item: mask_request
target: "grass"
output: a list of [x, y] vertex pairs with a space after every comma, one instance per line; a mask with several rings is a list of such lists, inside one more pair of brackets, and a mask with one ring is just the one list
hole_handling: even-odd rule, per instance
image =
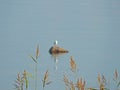
[[35, 87], [34, 85], [35, 89], [36, 90], [37, 90], [37, 84], [38, 76], [37, 78], [38, 70], [38, 58], [40, 54], [39, 47], [39, 45], [37, 45], [36, 52], [36, 57], [35, 58], [31, 55], [30, 54], [31, 59], [35, 62]]
[[24, 88], [27, 90], [28, 88], [28, 84], [27, 73], [24, 69], [24, 73], [23, 71], [22, 76], [19, 72], [15, 81], [15, 84], [14, 85], [16, 90], [24, 90]]
[[49, 73], [48, 69], [45, 73], [42, 81], [43, 85], [43, 90], [44, 90], [44, 88], [45, 86], [50, 84], [51, 82], [49, 79]]
[[[65, 89], [63, 90], [111, 90], [109, 86], [110, 86], [110, 82], [114, 82], [114, 86], [115, 86], [114, 90], [120, 90], [120, 79], [119, 74], [117, 69], [116, 68], [113, 74], [112, 81], [107, 80], [105, 76], [102, 74], [98, 74], [97, 78], [96, 79], [98, 83], [98, 87], [95, 88], [91, 87], [87, 87], [87, 81], [78, 75], [78, 70], [77, 70], [78, 68], [74, 58], [72, 57], [74, 56], [70, 56], [70, 62], [67, 64], [70, 66], [70, 70], [72, 74], [72, 75], [68, 74], [69, 75], [65, 74], [63, 76], [62, 82], [64, 83], [65, 87]], [[42, 87], [43, 89], [44, 90], [44, 89], [48, 90], [46, 86], [47, 85], [51, 84], [51, 80], [49, 78], [50, 76], [49, 71], [46, 67], [46, 70], [43, 77], [41, 76], [39, 74], [39, 79], [38, 76], [38, 60], [40, 55], [39, 46], [40, 45], [37, 45], [36, 52], [35, 51], [35, 56], [31, 55], [30, 56], [31, 60], [32, 59], [34, 63], [35, 68], [34, 66], [34, 72], [36, 73], [32, 74], [28, 73], [25, 69], [22, 73], [18, 73], [17, 76], [17, 78], [16, 78], [14, 86], [16, 90], [30, 90], [30, 84], [28, 83], [32, 83], [34, 86], [34, 89], [32, 90], [40, 90], [37, 87], [38, 85]], [[29, 82], [28, 78], [30, 77], [30, 79], [33, 75], [34, 76], [34, 80], [33, 82]], [[74, 77], [74, 80], [70, 80], [69, 77], [70, 76], [74, 75], [73, 74], [76, 74], [72, 77]], [[42, 80], [42, 86], [39, 82], [38, 84], [38, 80], [40, 80], [40, 76]], [[34, 84], [33, 83], [34, 81]]]

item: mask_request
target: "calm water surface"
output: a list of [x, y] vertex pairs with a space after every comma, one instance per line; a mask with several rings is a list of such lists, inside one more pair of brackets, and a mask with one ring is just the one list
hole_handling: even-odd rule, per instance
[[[45, 0], [0, 0], [0, 61], [1, 59], [0, 68], [0, 90], [13, 90], [14, 88], [13, 84], [19, 72], [21, 73], [26, 70], [34, 75], [34, 67], [35, 63], [31, 59], [29, 56], [30, 54], [35, 56], [36, 47], [39, 43], [40, 49], [40, 56], [38, 60], [38, 89], [41, 90], [42, 88], [42, 79], [44, 74], [46, 70], [50, 70], [49, 71], [50, 78], [52, 82], [50, 85], [45, 87], [45, 90], [65, 90], [65, 86], [63, 80], [63, 74], [66, 74], [71, 80], [75, 81], [73, 77], [74, 77], [73, 73], [70, 71], [69, 60], [70, 56], [73, 56], [77, 65], [78, 71], [78, 77], [82, 77], [87, 83], [86, 87], [93, 87], [97, 88], [98, 87], [97, 83], [97, 79], [98, 73], [104, 74], [108, 81], [110, 79], [110, 88], [112, 89], [114, 88], [113, 81], [113, 73], [116, 68], [120, 74], [120, 14], [120, 0], [102, 0], [98, 1], [92, 0], [78, 0], [74, 1], [70, 0], [62, 0], [58, 1], [54, 0], [49, 1], [49, 0], [43, 1]], [[58, 57], [58, 62], [59, 63], [55, 64], [54, 59], [48, 52], [49, 48], [53, 45], [54, 40], [58, 40], [59, 46], [69, 50], [69, 53]], [[29, 90], [34, 90], [33, 78], [29, 78], [30, 83], [29, 86]]]

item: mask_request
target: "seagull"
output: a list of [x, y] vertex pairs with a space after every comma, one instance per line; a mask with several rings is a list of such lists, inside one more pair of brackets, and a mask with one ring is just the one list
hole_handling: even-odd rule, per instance
[[57, 39], [54, 43], [54, 45], [58, 45], [58, 42]]

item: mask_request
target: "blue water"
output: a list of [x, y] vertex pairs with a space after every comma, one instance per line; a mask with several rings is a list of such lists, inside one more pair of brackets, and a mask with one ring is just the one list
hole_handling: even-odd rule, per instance
[[[69, 0], [62, 0], [58, 1], [54, 0], [45, 0], [47, 1], [41, 0], [0, 0], [0, 61], [1, 59], [0, 68], [0, 90], [13, 90], [14, 88], [13, 84], [16, 79], [19, 72], [21, 73], [25, 70], [33, 74], [34, 72], [34, 63], [29, 56], [31, 53], [34, 57], [35, 55], [36, 48], [39, 43], [40, 51], [40, 56], [38, 60], [38, 90], [42, 89], [42, 79], [44, 74], [46, 70], [49, 70], [50, 79], [52, 82], [50, 85], [45, 87], [45, 90], [65, 90], [65, 86], [63, 80], [63, 74], [67, 74], [68, 77], [75, 82], [73, 79], [74, 76], [70, 70], [69, 61], [70, 56], [73, 56], [77, 65], [78, 71], [78, 76], [83, 78], [87, 81], [86, 87], [93, 87], [98, 88], [97, 79], [98, 73], [104, 74], [108, 81], [110, 79], [111, 88], [114, 88], [113, 83], [113, 73], [116, 68], [120, 73], [120, 64], [119, 66], [120, 60], [120, 0], [102, 0], [98, 1], [92, 0], [75, 0], [77, 1]], [[70, 51], [69, 53], [61, 56], [58, 58], [58, 62], [59, 63], [55, 64], [54, 60], [48, 52], [49, 48], [53, 45], [54, 40], [58, 40], [58, 45]], [[29, 90], [33, 90], [34, 86], [33, 82], [30, 82]], [[35, 80], [29, 77], [29, 81], [33, 81]], [[56, 69], [57, 66], [57, 71]]]

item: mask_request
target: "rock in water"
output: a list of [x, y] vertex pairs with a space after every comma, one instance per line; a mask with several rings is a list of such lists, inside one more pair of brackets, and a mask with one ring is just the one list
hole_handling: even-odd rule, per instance
[[49, 53], [51, 54], [64, 53], [68, 53], [68, 50], [66, 50], [62, 48], [57, 46], [54, 46], [49, 49]]

